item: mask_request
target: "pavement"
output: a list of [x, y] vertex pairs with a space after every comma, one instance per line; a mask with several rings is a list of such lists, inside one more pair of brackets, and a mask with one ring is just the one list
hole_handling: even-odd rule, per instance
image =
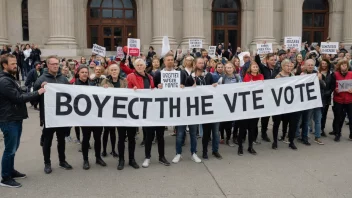
[[[24, 121], [22, 138], [20, 147], [16, 155], [15, 166], [17, 170], [27, 174], [28, 178], [18, 181], [24, 186], [18, 189], [0, 188], [0, 198], [27, 197], [43, 197], [47, 198], [56, 197], [151, 197], [200, 197], [205, 198], [209, 197], [274, 198], [323, 198], [327, 197], [340, 198], [352, 198], [352, 177], [351, 164], [352, 142], [348, 140], [348, 126], [343, 126], [343, 137], [339, 143], [335, 143], [332, 136], [323, 139], [325, 145], [318, 145], [311, 140], [312, 146], [306, 146], [300, 143], [296, 143], [298, 150], [294, 151], [288, 148], [287, 144], [279, 142], [279, 150], [271, 150], [271, 143], [263, 143], [253, 146], [259, 155], [253, 156], [245, 150], [243, 157], [237, 155], [237, 147], [229, 147], [225, 145], [220, 145], [220, 152], [223, 156], [223, 160], [218, 160], [211, 156], [204, 163], [197, 164], [190, 159], [189, 142], [187, 137], [186, 145], [183, 149], [183, 160], [176, 164], [166, 167], [158, 163], [157, 145], [153, 145], [151, 164], [149, 168], [142, 168], [135, 170], [127, 164], [122, 172], [117, 170], [117, 159], [109, 156], [104, 159], [108, 167], [99, 167], [94, 162], [94, 150], [89, 151], [91, 170], [82, 170], [82, 153], [78, 153], [79, 145], [72, 143], [67, 143], [66, 150], [67, 161], [73, 166], [74, 170], [64, 170], [59, 168], [56, 144], [54, 140], [51, 154], [53, 173], [47, 176], [43, 171], [44, 166], [42, 151], [38, 141], [42, 131], [39, 125], [38, 111], [29, 108], [30, 119]], [[165, 133], [166, 149], [166, 158], [171, 162], [175, 153], [175, 137], [170, 136], [171, 130]], [[144, 159], [144, 147], [139, 146], [142, 138], [141, 133], [137, 141], [136, 154], [136, 159], [140, 166]], [[326, 132], [331, 132], [332, 113], [329, 112]], [[198, 139], [198, 152], [201, 156], [201, 139]], [[4, 147], [3, 142], [0, 140], [1, 158]], [[268, 132], [271, 134], [271, 124]], [[73, 129], [71, 135], [75, 137]], [[108, 152], [112, 151], [109, 146]]]

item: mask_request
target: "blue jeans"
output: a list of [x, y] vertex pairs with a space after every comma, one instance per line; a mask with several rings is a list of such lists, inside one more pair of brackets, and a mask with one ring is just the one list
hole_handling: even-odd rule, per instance
[[320, 138], [321, 136], [321, 123], [322, 113], [322, 109], [320, 106], [319, 108], [311, 109], [309, 111], [309, 115], [308, 115], [310, 120], [313, 119], [314, 123], [314, 128], [315, 136], [316, 138]]
[[309, 127], [309, 123], [311, 119], [311, 115], [310, 111], [314, 110], [312, 109], [308, 109], [310, 110], [306, 110], [302, 111], [302, 117], [301, 115], [302, 125], [302, 140], [304, 141], [308, 141], [308, 135]]
[[12, 122], [8, 122], [0, 123], [0, 128], [3, 133], [4, 137], [4, 141], [5, 147], [2, 159], [2, 171], [1, 173], [3, 178], [10, 178], [14, 170], [14, 164], [15, 154], [20, 144], [20, 140], [22, 132], [22, 122], [24, 121], [10, 121]]
[[[184, 139], [186, 127], [185, 125], [181, 126], [177, 126], [176, 143], [176, 154], [182, 154], [182, 146]], [[190, 139], [191, 145], [190, 149], [192, 155], [193, 154], [197, 152], [197, 139], [196, 134], [198, 125], [188, 125], [189, 129]]]
[[203, 153], [206, 153], [207, 151], [208, 144], [211, 133], [212, 135], [212, 151], [214, 152], [218, 152], [219, 146], [219, 123], [206, 123], [208, 124], [203, 124], [203, 129], [204, 131], [202, 140], [203, 148]]

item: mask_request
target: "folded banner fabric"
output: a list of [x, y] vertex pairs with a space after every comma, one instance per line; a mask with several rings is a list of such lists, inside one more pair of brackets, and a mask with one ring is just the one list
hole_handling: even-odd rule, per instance
[[45, 101], [45, 121], [46, 127], [84, 126], [125, 126], [129, 127], [148, 126], [174, 126], [239, 120], [276, 115], [316, 108], [322, 106], [319, 83], [319, 79], [316, 74], [245, 83], [240, 83], [214, 86], [200, 86], [181, 89], [167, 89], [139, 90], [116, 88], [109, 88], [54, 84], [45, 85], [46, 92], [44, 97]]

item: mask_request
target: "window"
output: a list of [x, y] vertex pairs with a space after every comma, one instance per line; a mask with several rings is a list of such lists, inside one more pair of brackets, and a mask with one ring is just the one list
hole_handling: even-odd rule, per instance
[[88, 48], [91, 48], [93, 44], [97, 44], [106, 47], [106, 51], [115, 51], [117, 46], [122, 46], [127, 45], [127, 38], [136, 38], [137, 35], [136, 30], [137, 23], [136, 10], [136, 3], [132, 0], [89, 0], [88, 3], [87, 23], [88, 35]]
[[22, 3], [21, 8], [22, 6], [22, 40], [25, 41], [29, 41], [29, 33], [28, 16], [28, 0], [23, 0]]
[[212, 21], [212, 41], [213, 45], [224, 44], [226, 50], [229, 46], [230, 43], [233, 50], [238, 46], [240, 46], [240, 28], [241, 28], [240, 24], [241, 13], [240, 0], [213, 0]]
[[312, 42], [317, 42], [319, 43], [326, 40], [328, 36], [329, 14], [329, 8], [328, 1], [326, 0], [305, 0], [303, 6], [303, 25], [302, 42], [303, 42], [307, 41], [310, 45]]

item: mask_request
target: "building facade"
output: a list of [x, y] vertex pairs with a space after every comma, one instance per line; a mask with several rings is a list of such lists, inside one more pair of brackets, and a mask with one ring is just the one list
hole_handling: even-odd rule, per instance
[[281, 45], [285, 36], [302, 36], [302, 41], [315, 42], [325, 41], [330, 36], [330, 41], [343, 42], [349, 48], [352, 44], [352, 0], [29, 0], [0, 0], [0, 44], [33, 43], [38, 44], [42, 50], [44, 56], [53, 53], [62, 56], [90, 55], [92, 44], [96, 43], [107, 48], [110, 54], [115, 54], [116, 47], [126, 45], [128, 38], [140, 38], [142, 51], [146, 52], [150, 45], [155, 47], [157, 52], [161, 49], [163, 36], [168, 36], [172, 48], [188, 48], [188, 41], [192, 38], [203, 39], [203, 46], [214, 45], [223, 42], [226, 48], [230, 42], [233, 47], [241, 46], [243, 50], [253, 49], [256, 43], [269, 42], [277, 46]]

